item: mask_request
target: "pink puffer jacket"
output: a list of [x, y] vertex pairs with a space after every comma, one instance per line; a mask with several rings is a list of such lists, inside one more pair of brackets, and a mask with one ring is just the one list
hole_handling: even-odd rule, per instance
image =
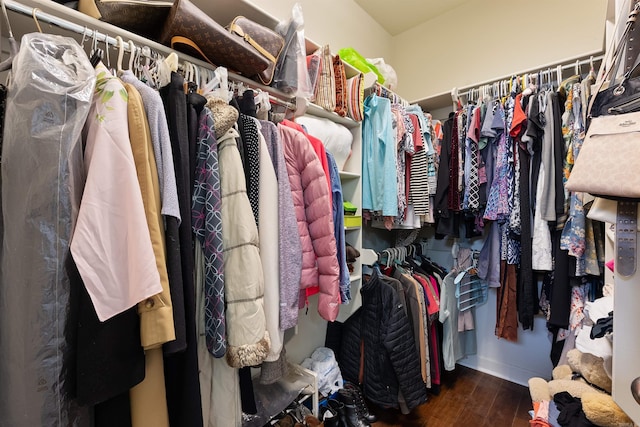
[[335, 239], [330, 195], [326, 183], [326, 178], [320, 162], [310, 143], [304, 134], [298, 131], [278, 124], [286, 163], [303, 251], [301, 284], [300, 289], [319, 286], [319, 294], [318, 311], [323, 318], [329, 321], [334, 321], [338, 315], [340, 301], [339, 290], [339, 267]]

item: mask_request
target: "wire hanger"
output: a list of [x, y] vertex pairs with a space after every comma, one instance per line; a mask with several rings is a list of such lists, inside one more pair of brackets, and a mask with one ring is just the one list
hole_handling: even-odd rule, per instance
[[11, 69], [14, 57], [17, 55], [19, 48], [12, 31], [7, 12], [5, 2], [4, 0], [0, 0], [0, 5], [5, 22], [7, 26], [9, 47], [9, 57], [0, 63], [0, 71], [5, 71]]
[[37, 17], [37, 12], [41, 10], [40, 9], [36, 7], [32, 9], [32, 17], [35, 23], [39, 33], [41, 33], [43, 32]]

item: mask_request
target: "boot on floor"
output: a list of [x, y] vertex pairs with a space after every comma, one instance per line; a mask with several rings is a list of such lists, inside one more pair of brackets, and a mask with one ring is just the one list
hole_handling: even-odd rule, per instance
[[320, 413], [322, 422], [324, 423], [324, 427], [341, 427], [347, 424], [345, 419], [341, 424], [341, 418], [344, 419], [344, 405], [336, 400], [330, 398], [327, 402], [327, 406], [321, 408]]
[[356, 404], [361, 415], [363, 419], [370, 423], [373, 423], [377, 421], [376, 416], [370, 412], [368, 407], [365, 401], [361, 390], [359, 386], [355, 384], [350, 382], [345, 382], [345, 389], [352, 390], [354, 396], [356, 400]]
[[346, 420], [346, 427], [368, 427], [370, 426], [369, 422], [364, 419], [362, 414], [360, 414], [359, 409], [356, 403], [356, 399], [354, 396], [353, 391], [345, 389], [341, 389], [338, 393], [340, 401], [344, 404], [344, 412]]

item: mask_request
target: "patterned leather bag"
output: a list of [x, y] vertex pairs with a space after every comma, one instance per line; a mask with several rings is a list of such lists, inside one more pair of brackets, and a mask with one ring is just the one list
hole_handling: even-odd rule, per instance
[[213, 65], [222, 66], [248, 77], [256, 76], [269, 68], [271, 61], [252, 44], [227, 30], [207, 15], [196, 6], [188, 0], [176, 0], [171, 9], [159, 40], [160, 42], [178, 50], [196, 57], [201, 57]]
[[640, 112], [626, 114], [602, 116], [593, 118], [584, 141], [565, 187], [574, 192], [585, 192], [598, 196], [617, 199], [640, 199], [640, 170], [637, 164], [637, 160], [640, 156]]
[[78, 7], [79, 11], [94, 18], [104, 21], [132, 32], [157, 41], [161, 29], [166, 20], [174, 1], [150, 0], [79, 0]]
[[268, 85], [272, 82], [276, 64], [283, 50], [285, 42], [283, 37], [275, 32], [242, 16], [238, 16], [229, 24], [228, 28], [231, 33], [239, 37], [259, 52], [268, 60], [269, 64], [267, 68], [256, 76], [263, 84]]

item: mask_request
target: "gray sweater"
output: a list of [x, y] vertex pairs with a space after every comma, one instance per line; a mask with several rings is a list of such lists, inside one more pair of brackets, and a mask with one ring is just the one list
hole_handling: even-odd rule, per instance
[[298, 318], [299, 286], [301, 278], [302, 262], [302, 249], [292, 197], [284, 155], [277, 128], [273, 123], [266, 121], [261, 121], [261, 131], [265, 139], [277, 176], [279, 191], [279, 236], [280, 258], [280, 329], [285, 330], [295, 326]]
[[126, 70], [121, 76], [122, 81], [133, 85], [139, 92], [142, 98], [149, 125], [159, 179], [162, 207], [161, 213], [165, 216], [171, 216], [177, 218], [180, 224], [181, 218], [179, 208], [174, 165], [167, 121], [163, 102], [158, 92], [136, 78], [130, 70]]

